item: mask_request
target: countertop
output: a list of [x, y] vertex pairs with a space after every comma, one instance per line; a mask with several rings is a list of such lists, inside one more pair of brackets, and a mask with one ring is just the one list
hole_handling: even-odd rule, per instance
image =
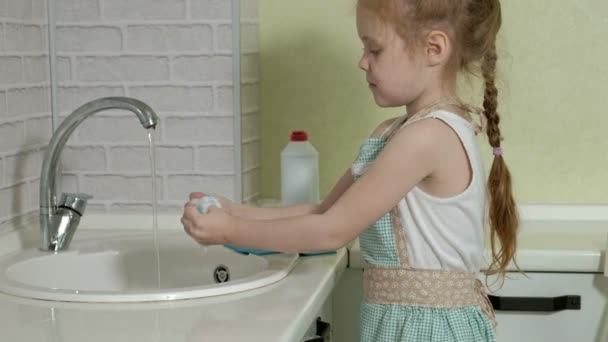
[[[3, 341], [35, 342], [42, 341], [62, 342], [77, 341], [147, 342], [168, 341], [176, 342], [197, 341], [297, 341], [302, 337], [330, 294], [347, 264], [347, 251], [343, 247], [336, 254], [301, 257], [289, 275], [278, 282], [261, 288], [228, 295], [197, 299], [162, 302], [123, 304], [101, 303], [75, 303], [34, 300], [0, 294], [0, 329]], [[29, 230], [0, 236], [0, 253], [9, 253], [19, 249], [19, 244], [37, 234]], [[88, 219], [109, 227], [103, 231], [81, 230], [75, 234], [80, 238], [111, 235], [113, 229], [120, 229], [139, 219], [123, 220], [118, 224], [104, 218]]]
[[[126, 304], [102, 304], [55, 302], [26, 299], [0, 294], [0, 329], [3, 341], [41, 341], [64, 342], [73, 341], [104, 342], [173, 341], [296, 341], [305, 334], [308, 327], [336, 285], [349, 260], [351, 267], [362, 267], [362, 260], [358, 244], [356, 240], [349, 250], [341, 249], [334, 255], [302, 257], [288, 277], [272, 285], [235, 294], [199, 299], [165, 302]], [[524, 208], [517, 257], [519, 266], [525, 271], [572, 272], [603, 273], [608, 227], [608, 209], [603, 206], [539, 206]], [[91, 215], [83, 219], [77, 238], [111, 235], [113, 230], [122, 230], [142, 225], [142, 217], [131, 216], [116, 220], [112, 217]], [[11, 253], [38, 239], [38, 232], [32, 229], [21, 230], [0, 236], [0, 254]], [[159, 226], [177, 228], [176, 218], [159, 218]], [[104, 231], [86, 230], [87, 226], [104, 226]]]

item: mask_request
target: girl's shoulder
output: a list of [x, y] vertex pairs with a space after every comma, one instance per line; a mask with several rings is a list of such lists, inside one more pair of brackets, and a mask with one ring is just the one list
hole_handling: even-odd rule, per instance
[[392, 126], [396, 124], [397, 120], [402, 119], [401, 115], [396, 117], [390, 118], [380, 123], [372, 132], [369, 137], [372, 138], [378, 138], [383, 136], [385, 132], [387, 132]]

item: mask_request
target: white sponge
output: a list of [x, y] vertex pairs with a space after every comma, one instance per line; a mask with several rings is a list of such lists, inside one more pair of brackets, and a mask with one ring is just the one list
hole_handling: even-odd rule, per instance
[[210, 206], [215, 206], [219, 208], [223, 208], [222, 207], [220, 203], [215, 197], [211, 196], [203, 196], [203, 197], [196, 199], [192, 200], [192, 202], [196, 204], [198, 210], [201, 214], [205, 214], [207, 213]]

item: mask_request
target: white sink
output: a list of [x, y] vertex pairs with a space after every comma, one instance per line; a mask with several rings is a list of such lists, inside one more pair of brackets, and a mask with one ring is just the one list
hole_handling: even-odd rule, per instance
[[151, 236], [128, 236], [75, 241], [67, 251], [56, 254], [31, 249], [0, 259], [0, 291], [23, 297], [48, 300], [80, 302], [127, 302], [160, 301], [206, 297], [226, 294], [258, 288], [278, 281], [287, 276], [297, 261], [297, 254], [278, 254], [266, 256], [242, 255], [222, 246], [202, 247], [183, 234], [172, 233], [159, 236], [160, 254], [160, 284], [158, 280], [154, 242]]

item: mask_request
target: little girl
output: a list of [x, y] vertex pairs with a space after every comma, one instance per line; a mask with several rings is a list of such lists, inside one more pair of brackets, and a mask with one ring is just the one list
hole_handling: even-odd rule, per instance
[[[199, 214], [195, 206], [187, 202], [182, 220], [185, 230], [196, 240], [204, 244], [226, 244], [286, 252], [312, 252], [338, 249], [358, 237], [366, 264], [364, 274], [364, 300], [361, 307], [361, 341], [494, 341], [494, 315], [483, 286], [477, 277], [483, 268], [487, 274], [503, 273], [515, 254], [518, 219], [511, 191], [510, 175], [502, 156], [496, 88], [494, 82], [496, 59], [495, 40], [501, 24], [500, 0], [358, 0], [357, 27], [364, 49], [359, 65], [364, 72], [375, 102], [382, 107], [405, 106], [407, 114], [382, 122], [363, 143], [356, 159], [320, 205], [311, 204], [279, 208], [258, 208], [239, 205], [220, 197], [222, 209], [212, 207], [206, 215]], [[480, 66], [486, 83], [481, 126], [471, 117], [478, 112], [455, 97], [458, 72], [468, 72]], [[484, 170], [475, 133], [486, 130], [494, 157], [486, 188]], [[486, 209], [489, 213], [492, 260], [488, 266], [484, 257], [484, 229]], [[193, 192], [191, 199], [203, 195]]]

